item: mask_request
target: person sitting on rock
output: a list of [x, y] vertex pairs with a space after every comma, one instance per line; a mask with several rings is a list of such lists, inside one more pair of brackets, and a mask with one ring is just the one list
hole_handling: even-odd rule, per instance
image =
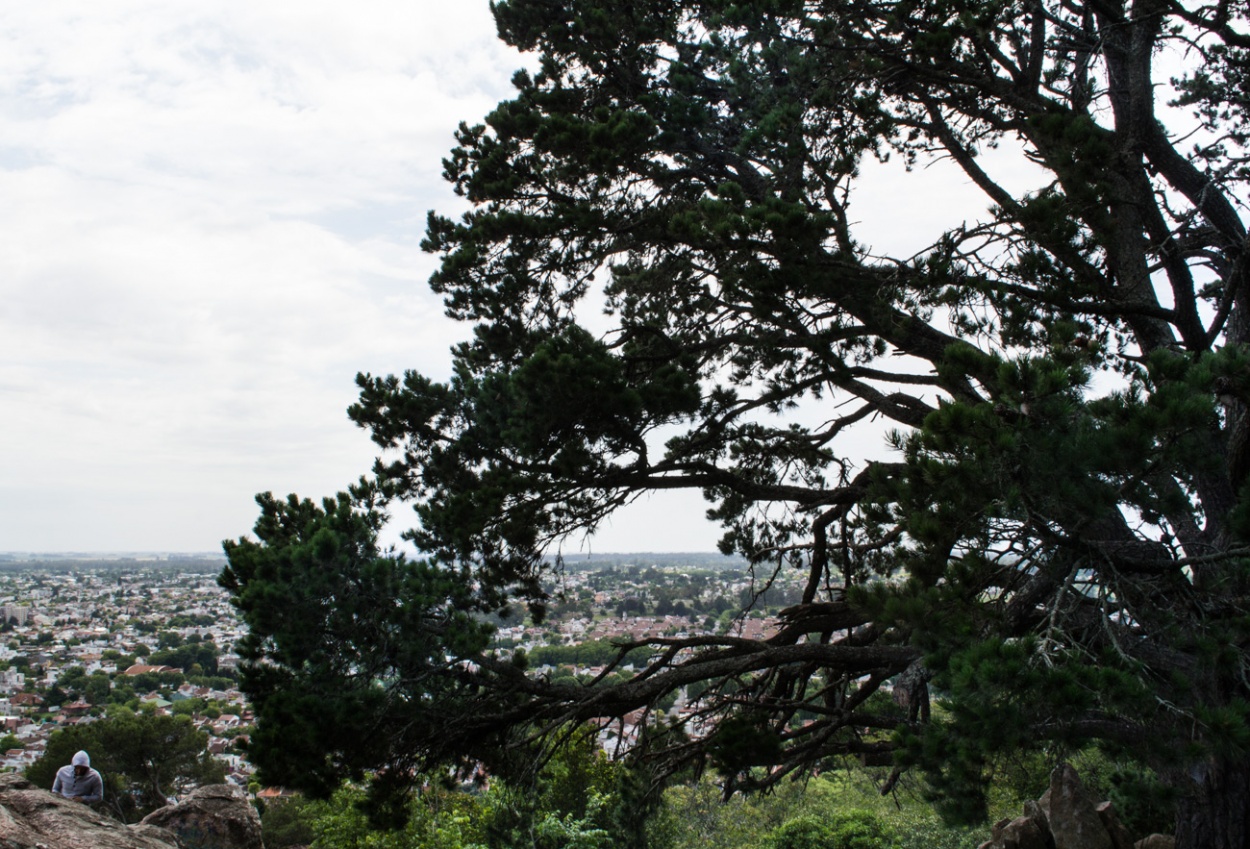
[[98, 803], [103, 797], [103, 783], [99, 772], [91, 768], [88, 752], [79, 751], [73, 756], [71, 765], [63, 766], [58, 770], [52, 789], [53, 793], [81, 803]]

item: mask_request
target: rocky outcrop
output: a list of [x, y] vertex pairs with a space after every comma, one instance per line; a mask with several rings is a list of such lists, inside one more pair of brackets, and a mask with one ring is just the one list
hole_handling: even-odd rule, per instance
[[1153, 835], [1135, 843], [1108, 801], [1101, 803], [1086, 790], [1074, 769], [1069, 764], [1061, 764], [1052, 773], [1049, 787], [1039, 800], [1026, 802], [1021, 817], [1003, 820], [993, 826], [990, 840], [982, 844], [980, 849], [1171, 849], [1172, 838], [1161, 835]]
[[1036, 802], [1030, 801], [1025, 803], [1023, 815], [1015, 819], [1003, 820], [993, 826], [991, 840], [982, 845], [982, 849], [989, 847], [996, 849], [1054, 849], [1054, 841], [1050, 835], [1046, 817]]
[[262, 849], [259, 818], [242, 791], [226, 786], [206, 787], [196, 791], [184, 801], [156, 812], [139, 824], [126, 825], [94, 810], [89, 806], [63, 799], [33, 785], [19, 774], [0, 775], [0, 849]]
[[263, 849], [261, 823], [257, 812], [241, 789], [227, 785], [215, 785], [197, 789], [186, 799], [176, 804], [156, 811], [144, 818], [141, 825], [152, 826], [172, 831], [178, 838], [184, 849]]
[[1101, 818], [1097, 813], [1098, 801], [1086, 790], [1074, 769], [1066, 763], [1056, 767], [1051, 776], [1050, 786], [1038, 802], [1050, 826], [1056, 849], [1117, 849]]
[[94, 810], [89, 806], [64, 799], [32, 784], [18, 774], [0, 775], [0, 846], [4, 849], [164, 849], [179, 849], [177, 839], [172, 832], [149, 826], [131, 827]]

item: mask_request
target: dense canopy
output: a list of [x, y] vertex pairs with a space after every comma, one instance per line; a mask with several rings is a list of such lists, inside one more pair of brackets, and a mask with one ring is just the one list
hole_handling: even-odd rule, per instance
[[[1250, 368], [1245, 192], [1250, 33], [1247, 3], [1090, 0], [634, 0], [513, 0], [494, 4], [501, 36], [537, 59], [482, 126], [461, 126], [445, 175], [472, 210], [457, 220], [431, 213], [425, 247], [442, 258], [431, 284], [471, 333], [454, 351], [453, 378], [362, 376], [352, 416], [386, 451], [370, 477], [326, 505], [264, 497], [255, 539], [230, 543], [224, 581], [250, 625], [248, 685], [260, 719], [253, 755], [272, 777], [313, 787], [381, 768], [382, 789], [403, 789], [413, 766], [462, 758], [500, 768], [558, 725], [649, 708], [681, 686], [706, 685], [688, 722], [656, 724], [639, 755], [658, 771], [715, 765], [732, 791], [852, 758], [924, 767], [955, 811], [975, 816], [997, 754], [1095, 741], [1139, 755], [1181, 794], [1178, 846], [1246, 846], [1250, 774], [1248, 632]], [[489, 650], [487, 615], [519, 602], [541, 615], [553, 553], [643, 494], [672, 488], [702, 491], [724, 532], [722, 547], [751, 559], [761, 588], [776, 571], [803, 575], [804, 596], [766, 640], [725, 635], [647, 640], [654, 663], [622, 684], [556, 684]], [[958, 167], [986, 198], [915, 256], [891, 257], [855, 237], [860, 176], [884, 160], [913, 167]], [[397, 501], [414, 507], [416, 560], [377, 547], [384, 507]], [[906, 711], [873, 696], [890, 683]], [[927, 710], [929, 690], [945, 699], [940, 721]], [[918, 192], [892, 204], [944, 204]]]

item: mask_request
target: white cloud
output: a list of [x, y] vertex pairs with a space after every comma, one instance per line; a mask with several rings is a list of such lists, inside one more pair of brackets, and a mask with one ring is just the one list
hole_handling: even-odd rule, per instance
[[[198, 4], [146, 0], [55, 0], [45, 3], [10, 3], [0, 10], [0, 340], [0, 550], [208, 550], [249, 530], [256, 514], [252, 494], [263, 489], [317, 497], [335, 492], [370, 467], [374, 447], [345, 419], [356, 372], [390, 373], [413, 367], [445, 377], [448, 346], [465, 331], [449, 325], [425, 283], [434, 263], [417, 249], [427, 208], [454, 209], [457, 203], [439, 173], [459, 121], [475, 121], [510, 92], [511, 73], [525, 61], [496, 40], [486, 0], [356, 0], [227, 0]], [[705, 522], [700, 497], [663, 494], [614, 519], [590, 543], [595, 550], [711, 549], [719, 531]], [[884, 170], [860, 210], [862, 239], [893, 244], [928, 241], [950, 205], [928, 206], [914, 184]], [[965, 178], [932, 172], [944, 199], [968, 192]]]
[[226, 3], [115, 2], [28, 4], [0, 11], [0, 227], [0, 410], [0, 549], [209, 549], [251, 527], [256, 490], [330, 494], [367, 469], [374, 450], [346, 418], [356, 370], [390, 372], [413, 366], [444, 372], [447, 347], [456, 335], [424, 283], [433, 262], [417, 250], [426, 208], [455, 205], [438, 172], [459, 120], [477, 120], [503, 96], [519, 59], [496, 41], [486, 2]]

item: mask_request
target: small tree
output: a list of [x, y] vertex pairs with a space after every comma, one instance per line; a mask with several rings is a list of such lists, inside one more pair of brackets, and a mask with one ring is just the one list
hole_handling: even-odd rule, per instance
[[804, 816], [786, 822], [769, 835], [764, 845], [768, 849], [835, 849], [831, 829], [825, 822], [815, 816]]
[[60, 730], [53, 734], [43, 756], [26, 768], [26, 777], [37, 785], [50, 789], [58, 769], [70, 763], [74, 753], [82, 749], [89, 753], [93, 767], [100, 772], [105, 785], [104, 808], [124, 822], [133, 822], [168, 803], [170, 795], [185, 792], [192, 787], [223, 782], [224, 767], [210, 757], [206, 749], [208, 735], [196, 729], [186, 717], [139, 715], [123, 710], [105, 719]]
[[314, 807], [301, 796], [271, 800], [264, 805], [261, 817], [263, 843], [266, 849], [284, 849], [289, 846], [307, 846], [312, 843], [316, 835], [313, 829]]
[[852, 810], [839, 812], [827, 819], [809, 815], [802, 816], [786, 822], [771, 834], [765, 844], [768, 849], [892, 849], [896, 845], [892, 829], [877, 815], [867, 811]]

